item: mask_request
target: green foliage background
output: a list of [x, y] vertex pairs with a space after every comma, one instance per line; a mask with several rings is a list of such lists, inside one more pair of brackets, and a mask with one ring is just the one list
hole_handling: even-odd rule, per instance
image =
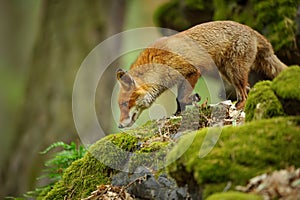
[[[269, 39], [273, 46], [275, 51], [278, 51], [285, 48], [290, 49], [296, 49], [295, 36], [296, 28], [295, 19], [297, 8], [300, 4], [300, 0], [215, 0], [211, 1], [195, 0], [186, 0], [182, 1], [178, 0], [172, 0], [158, 9], [155, 15], [156, 23], [160, 26], [176, 27], [180, 30], [183, 30], [191, 26], [205, 21], [218, 20], [232, 20], [246, 24], [262, 33], [264, 35]], [[193, 16], [190, 16], [185, 12], [190, 10], [196, 10], [199, 12]], [[208, 11], [212, 11], [209, 20], [206, 15]], [[196, 18], [198, 20], [191, 20], [190, 17]]]

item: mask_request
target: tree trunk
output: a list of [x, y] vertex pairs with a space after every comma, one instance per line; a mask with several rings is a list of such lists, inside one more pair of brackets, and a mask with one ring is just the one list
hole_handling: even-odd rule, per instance
[[73, 84], [77, 70], [85, 57], [100, 41], [104, 39], [107, 28], [106, 16], [112, 3], [121, 1], [80, 0], [76, 1], [66, 0], [44, 0], [41, 15], [41, 22], [37, 39], [32, 58], [27, 86], [26, 97], [24, 108], [18, 127], [18, 136], [14, 144], [15, 150], [12, 154], [10, 161], [5, 172], [1, 172], [4, 182], [0, 190], [0, 195], [20, 195], [36, 186], [36, 179], [40, 174], [40, 170], [43, 165], [45, 157], [38, 153], [44, 149], [52, 143], [58, 141], [63, 141], [67, 142], [76, 140], [78, 137], [75, 130], [72, 114], [72, 94]]

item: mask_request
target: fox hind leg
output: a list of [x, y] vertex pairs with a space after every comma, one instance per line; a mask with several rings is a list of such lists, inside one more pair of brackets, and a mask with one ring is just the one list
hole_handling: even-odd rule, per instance
[[179, 101], [178, 96], [176, 99], [177, 107], [177, 111], [176, 109], [175, 115], [177, 115], [181, 113], [181, 111], [184, 111], [186, 107], [186, 105], [190, 105], [195, 102], [200, 102], [201, 98], [199, 94], [197, 93], [195, 93], [189, 96], [191, 97], [188, 97], [192, 100], [191, 103], [183, 103]]
[[244, 84], [244, 83], [242, 84], [237, 85], [233, 86], [236, 87], [237, 97], [238, 97], [237, 101], [238, 100], [235, 106], [236, 106], [237, 109], [242, 109], [245, 105], [245, 104], [247, 97], [247, 89], [246, 85], [248, 84]]
[[249, 68], [244, 66], [245, 67], [239, 66], [236, 67], [238, 68], [230, 68], [233, 69], [237, 69], [234, 71], [229, 71], [229, 73], [227, 73], [227, 77], [229, 77], [229, 80], [234, 87], [236, 92], [237, 97], [237, 101], [236, 105], [235, 105], [237, 109], [241, 109], [244, 107], [247, 97], [247, 95], [249, 88], [248, 80]]

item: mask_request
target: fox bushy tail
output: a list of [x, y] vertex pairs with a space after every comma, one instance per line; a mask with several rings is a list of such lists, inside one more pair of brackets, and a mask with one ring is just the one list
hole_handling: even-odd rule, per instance
[[274, 53], [272, 46], [265, 38], [255, 31], [257, 39], [257, 53], [255, 61], [253, 66], [252, 67], [255, 71], [263, 73], [267, 78], [272, 79], [276, 77], [279, 73], [287, 67], [284, 63], [280, 61], [276, 55]]

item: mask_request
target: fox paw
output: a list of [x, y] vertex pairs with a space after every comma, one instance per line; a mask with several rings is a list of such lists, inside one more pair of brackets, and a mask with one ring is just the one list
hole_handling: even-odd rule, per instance
[[193, 103], [198, 102], [200, 102], [201, 98], [199, 94], [197, 93], [194, 94], [193, 93], [190, 97]]
[[239, 100], [235, 105], [236, 109], [239, 110], [243, 109], [245, 105], [245, 101], [241, 101]]

